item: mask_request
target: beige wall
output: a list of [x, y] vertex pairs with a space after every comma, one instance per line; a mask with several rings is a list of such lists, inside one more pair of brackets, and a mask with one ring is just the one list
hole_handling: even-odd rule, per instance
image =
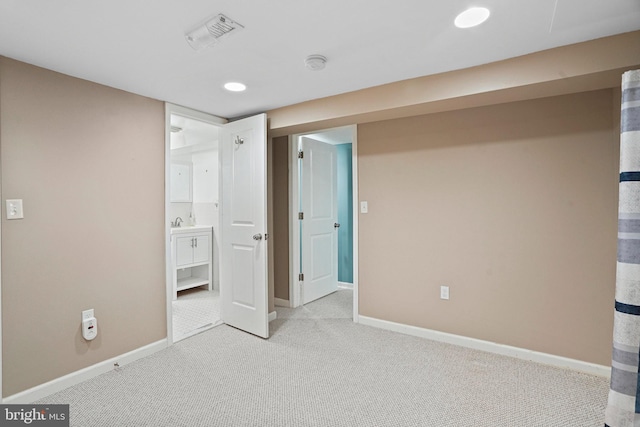
[[[617, 112], [615, 92], [610, 89], [366, 124], [358, 127], [359, 198], [369, 202], [369, 213], [359, 215], [359, 290], [361, 315], [422, 327], [606, 365], [610, 363], [615, 279], [618, 157]], [[439, 300], [439, 286], [450, 285], [451, 300]]]
[[[3, 396], [8, 396], [166, 337], [164, 230], [164, 108], [163, 103], [0, 57], [0, 139], [2, 198], [20, 198], [24, 200], [25, 219], [9, 221], [2, 214], [2, 282]], [[81, 310], [94, 308], [99, 327], [98, 337], [92, 343], [82, 340], [80, 328]]]
[[[619, 122], [619, 89], [622, 72], [640, 67], [638, 31], [557, 48], [468, 69], [412, 79], [279, 108], [268, 112], [271, 137], [358, 123], [359, 198], [370, 202], [371, 214], [360, 215], [360, 314], [541, 351], [607, 365], [610, 361], [615, 271]], [[451, 301], [439, 301], [439, 286], [451, 285]]]
[[275, 290], [275, 297], [284, 300], [289, 300], [289, 217], [288, 198], [289, 194], [288, 183], [288, 171], [289, 167], [288, 152], [288, 137], [284, 136], [273, 139], [273, 167], [274, 165], [273, 186], [274, 224], [273, 231], [275, 266], [274, 264]]
[[544, 51], [461, 70], [416, 78], [309, 101], [268, 111], [271, 136], [277, 136], [314, 131], [340, 126], [372, 122], [502, 103], [574, 93], [620, 86], [621, 75], [624, 71], [640, 67], [640, 30]]

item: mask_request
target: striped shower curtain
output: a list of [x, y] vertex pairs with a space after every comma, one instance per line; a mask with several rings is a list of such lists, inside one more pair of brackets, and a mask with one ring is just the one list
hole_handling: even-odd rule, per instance
[[619, 203], [618, 244], [613, 343], [611, 382], [605, 416], [605, 427], [629, 427], [640, 426], [640, 383], [639, 379], [640, 327], [640, 70], [626, 72], [623, 76], [622, 81]]

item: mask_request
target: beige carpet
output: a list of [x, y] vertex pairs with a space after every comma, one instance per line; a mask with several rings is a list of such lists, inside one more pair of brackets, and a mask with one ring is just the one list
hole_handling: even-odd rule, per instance
[[271, 339], [264, 340], [223, 325], [189, 338], [163, 351], [46, 398], [41, 403], [69, 403], [71, 410], [71, 425], [80, 427], [145, 426], [189, 427], [206, 426], [326, 426], [542, 427], [602, 427], [608, 387], [607, 379], [440, 343], [355, 324], [349, 318], [351, 291], [340, 291], [328, 297], [295, 310], [278, 308], [278, 319], [271, 323]]

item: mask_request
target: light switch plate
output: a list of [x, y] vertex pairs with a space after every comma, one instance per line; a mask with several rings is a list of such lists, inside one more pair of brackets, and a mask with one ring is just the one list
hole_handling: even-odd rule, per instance
[[24, 218], [23, 212], [23, 208], [22, 199], [6, 199], [6, 212], [8, 220], [16, 219], [20, 219]]
[[440, 298], [444, 300], [449, 300], [449, 295], [450, 297], [449, 290], [449, 286], [441, 286], [440, 289]]
[[360, 211], [363, 215], [364, 214], [368, 213], [368, 202], [366, 201], [361, 201], [360, 204]]

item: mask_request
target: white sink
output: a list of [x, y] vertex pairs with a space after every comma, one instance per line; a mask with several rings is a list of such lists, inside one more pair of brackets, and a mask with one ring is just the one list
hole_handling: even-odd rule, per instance
[[192, 232], [207, 231], [211, 230], [212, 226], [210, 225], [198, 225], [194, 226], [189, 226], [171, 227], [171, 234], [190, 233]]

